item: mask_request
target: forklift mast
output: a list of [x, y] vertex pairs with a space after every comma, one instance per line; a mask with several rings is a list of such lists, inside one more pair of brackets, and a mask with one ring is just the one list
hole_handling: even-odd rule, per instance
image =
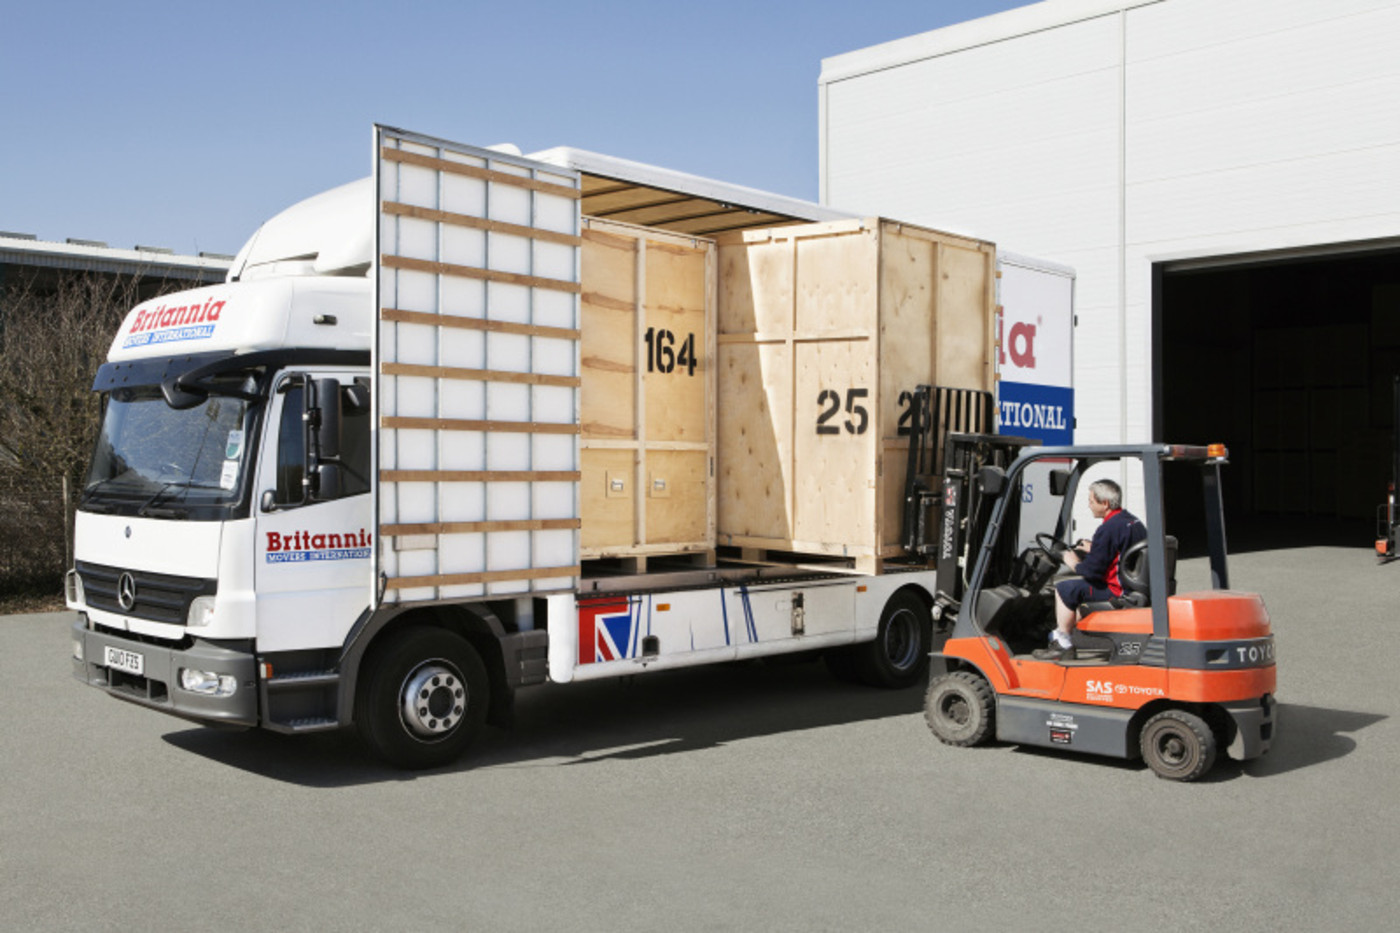
[[1032, 440], [995, 434], [993, 397], [989, 392], [922, 385], [913, 392], [908, 430], [910, 439], [906, 480], [902, 545], [911, 558], [922, 561], [936, 560], [939, 601], [945, 605], [959, 601], [976, 552], [972, 551], [983, 539], [993, 497], [985, 496], [975, 480], [984, 466], [1008, 467]]
[[935, 510], [940, 509], [943, 494], [942, 481], [947, 450], [943, 444], [952, 431], [989, 434], [994, 431], [992, 394], [984, 391], [919, 385], [912, 394], [908, 429], [909, 440], [903, 528], [903, 548], [912, 557], [926, 561], [939, 550], [931, 532]]

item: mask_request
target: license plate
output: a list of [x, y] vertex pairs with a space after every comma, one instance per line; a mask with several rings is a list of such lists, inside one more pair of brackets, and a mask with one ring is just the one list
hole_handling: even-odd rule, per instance
[[144, 676], [144, 656], [138, 653], [110, 646], [105, 646], [104, 655], [106, 666], [118, 670], [135, 675]]

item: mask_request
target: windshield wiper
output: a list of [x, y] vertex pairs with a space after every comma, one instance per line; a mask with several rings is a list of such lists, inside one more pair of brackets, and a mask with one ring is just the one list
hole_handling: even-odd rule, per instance
[[158, 500], [169, 491], [171, 487], [179, 485], [182, 481], [167, 481], [136, 510], [136, 515], [140, 517], [145, 517], [147, 509], [153, 507]]

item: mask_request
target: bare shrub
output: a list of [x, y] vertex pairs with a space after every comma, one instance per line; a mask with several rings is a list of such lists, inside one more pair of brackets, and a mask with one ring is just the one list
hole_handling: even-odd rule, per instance
[[64, 477], [71, 491], [80, 490], [99, 426], [100, 402], [90, 387], [126, 312], [142, 300], [192, 284], [178, 281], [156, 282], [138, 277], [82, 272], [28, 278], [0, 292], [0, 597], [60, 588], [66, 561], [65, 541], [71, 533], [71, 506], [65, 511], [63, 500]]

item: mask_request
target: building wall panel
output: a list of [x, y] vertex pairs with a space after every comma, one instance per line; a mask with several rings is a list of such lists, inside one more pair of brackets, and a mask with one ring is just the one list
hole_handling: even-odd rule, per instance
[[[1089, 5], [1081, 0], [1054, 0], [898, 43], [902, 61], [880, 60], [879, 48], [841, 57], [822, 89], [823, 199], [833, 205], [946, 225], [1077, 268], [1075, 376], [1080, 441], [1145, 441], [1151, 434], [1151, 276], [1154, 262], [1400, 236], [1400, 55], [1400, 0], [1170, 0]], [[963, 49], [949, 43], [959, 35], [976, 39]]]

